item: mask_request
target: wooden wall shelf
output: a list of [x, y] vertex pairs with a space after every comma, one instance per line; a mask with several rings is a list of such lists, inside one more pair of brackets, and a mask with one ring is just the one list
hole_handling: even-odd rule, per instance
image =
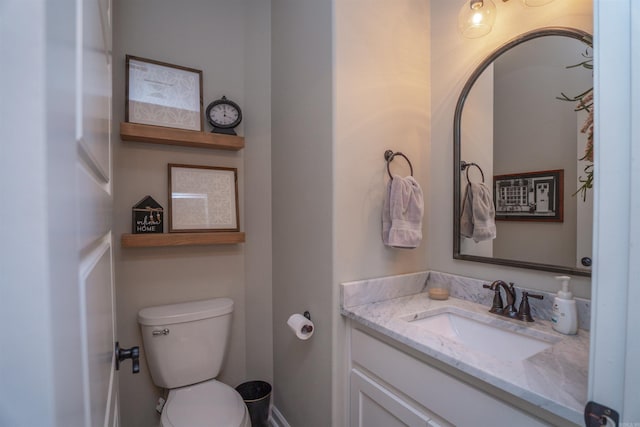
[[121, 247], [126, 248], [155, 247], [180, 246], [207, 245], [232, 244], [236, 244], [245, 242], [245, 232], [199, 232], [197, 233], [168, 233], [146, 234], [123, 234], [121, 237]]
[[228, 150], [237, 151], [244, 148], [244, 137], [206, 132], [186, 130], [166, 127], [123, 122], [120, 123], [120, 136], [123, 141], [131, 141], [151, 143], [184, 146], [202, 148]]

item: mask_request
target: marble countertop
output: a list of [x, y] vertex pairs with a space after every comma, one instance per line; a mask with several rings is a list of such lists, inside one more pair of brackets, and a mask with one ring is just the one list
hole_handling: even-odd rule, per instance
[[[568, 336], [554, 332], [549, 321], [540, 320], [530, 323], [509, 319], [489, 313], [487, 306], [470, 301], [452, 297], [443, 301], [431, 300], [423, 289], [415, 294], [361, 304], [342, 306], [341, 313], [345, 316], [439, 361], [509, 393], [534, 405], [582, 426], [584, 406], [587, 400], [589, 337], [588, 331], [580, 330], [577, 335]], [[462, 312], [468, 317], [474, 318], [486, 323], [499, 323], [502, 327], [516, 332], [520, 331], [553, 342], [550, 347], [523, 360], [501, 360], [488, 354], [477, 351], [426, 330], [407, 320], [424, 316], [427, 310]]]

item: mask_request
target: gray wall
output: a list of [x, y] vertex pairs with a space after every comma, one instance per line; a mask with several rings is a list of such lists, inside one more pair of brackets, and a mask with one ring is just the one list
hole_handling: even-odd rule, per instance
[[[323, 427], [330, 425], [331, 410], [332, 300], [333, 251], [331, 231], [333, 226], [332, 101], [332, 2], [328, 0], [273, 0], [272, 5], [271, 109], [272, 115], [273, 267], [273, 313], [274, 403], [292, 426]], [[299, 313], [309, 310], [316, 327], [313, 337], [307, 341], [298, 341], [287, 326], [287, 318], [293, 313]]]
[[[343, 0], [335, 2], [335, 88], [334, 185], [335, 215], [334, 236], [336, 243], [335, 265], [338, 282], [411, 272], [426, 268], [426, 252], [430, 239], [425, 225], [431, 208], [428, 202], [429, 195], [428, 166], [430, 158], [429, 75], [429, 29], [428, 0], [402, 0], [391, 2], [372, 2], [364, 0]], [[389, 178], [383, 153], [388, 149], [405, 153], [413, 167], [414, 176], [421, 186], [425, 197], [425, 218], [423, 222], [423, 240], [417, 249], [401, 250], [384, 246], [381, 237], [382, 202]], [[411, 173], [407, 160], [397, 156], [390, 165], [390, 173], [407, 176]]]
[[273, 378], [272, 291], [272, 269], [271, 246], [272, 242], [271, 187], [271, 41], [270, 1], [258, 0], [247, 0], [246, 4], [245, 57], [245, 101], [243, 111], [245, 115], [244, 132], [246, 136], [246, 147], [243, 151], [245, 163], [245, 227], [247, 239], [244, 245], [245, 253], [246, 350], [247, 379], [261, 379], [272, 382]]
[[[425, 228], [423, 244], [415, 251], [384, 248], [381, 239], [381, 210], [383, 194], [388, 178], [383, 154], [386, 149], [405, 152], [413, 163], [414, 174], [425, 190], [427, 200], [426, 164], [429, 158], [429, 129], [428, 2], [424, 0], [407, 0], [400, 2], [337, 1], [331, 1], [273, 2], [272, 112], [273, 116], [273, 200], [274, 346], [275, 404], [292, 426], [345, 426], [346, 384], [344, 336], [344, 320], [339, 316], [338, 284], [344, 281], [425, 270], [428, 237]], [[297, 341], [284, 325], [288, 315], [309, 308], [317, 327], [315, 335], [307, 342]], [[395, 173], [408, 175], [409, 169], [401, 158], [391, 165]]]
[[[239, 173], [240, 229], [247, 232], [247, 243], [238, 245], [165, 248], [126, 249], [115, 246], [115, 263], [118, 313], [118, 339], [123, 346], [142, 345], [136, 315], [139, 309], [148, 306], [223, 296], [231, 297], [235, 303], [230, 343], [225, 363], [218, 379], [233, 386], [249, 378], [272, 379], [271, 342], [270, 224], [269, 157], [270, 150], [269, 35], [269, 5], [261, 1], [191, 0], [180, 2], [168, 0], [140, 0], [136, 1], [115, 1], [113, 8], [114, 38], [113, 90], [114, 172], [114, 226], [116, 238], [131, 231], [131, 207], [148, 193], [167, 209], [167, 163], [236, 167]], [[124, 120], [124, 91], [125, 53], [203, 70], [204, 107], [223, 94], [236, 101], [244, 109], [244, 120], [237, 130], [246, 137], [246, 148], [238, 152], [231, 152], [119, 141], [119, 123]], [[163, 392], [154, 386], [143, 360], [140, 374], [133, 376], [126, 369], [120, 372], [121, 413], [123, 426], [143, 426], [156, 424], [158, 417], [154, 409], [157, 398]], [[141, 357], [146, 356], [141, 346]]]

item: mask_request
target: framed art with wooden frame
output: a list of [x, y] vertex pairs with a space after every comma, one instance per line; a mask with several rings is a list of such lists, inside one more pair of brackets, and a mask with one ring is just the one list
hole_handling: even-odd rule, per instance
[[203, 71], [134, 56], [126, 55], [126, 83], [125, 122], [136, 123], [199, 131], [204, 129], [202, 110], [203, 110]]
[[494, 176], [494, 188], [495, 216], [496, 220], [529, 221], [563, 222], [563, 205], [564, 201], [563, 192], [564, 169], [552, 170]]
[[239, 213], [238, 202], [237, 169], [234, 168], [173, 164], [168, 164], [169, 180], [169, 232], [198, 232], [239, 231]]

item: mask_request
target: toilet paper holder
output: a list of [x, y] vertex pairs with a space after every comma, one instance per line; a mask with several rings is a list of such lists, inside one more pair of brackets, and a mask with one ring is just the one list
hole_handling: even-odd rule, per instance
[[[311, 333], [313, 330], [313, 326], [309, 325], [304, 325], [302, 328], [302, 332], [305, 333]], [[310, 311], [305, 311], [303, 314], [304, 317], [311, 321]]]
[[312, 321], [309, 311], [305, 311], [303, 314], [297, 313], [291, 314], [286, 323], [296, 336], [299, 340], [307, 340], [312, 336], [314, 332], [315, 326]]

